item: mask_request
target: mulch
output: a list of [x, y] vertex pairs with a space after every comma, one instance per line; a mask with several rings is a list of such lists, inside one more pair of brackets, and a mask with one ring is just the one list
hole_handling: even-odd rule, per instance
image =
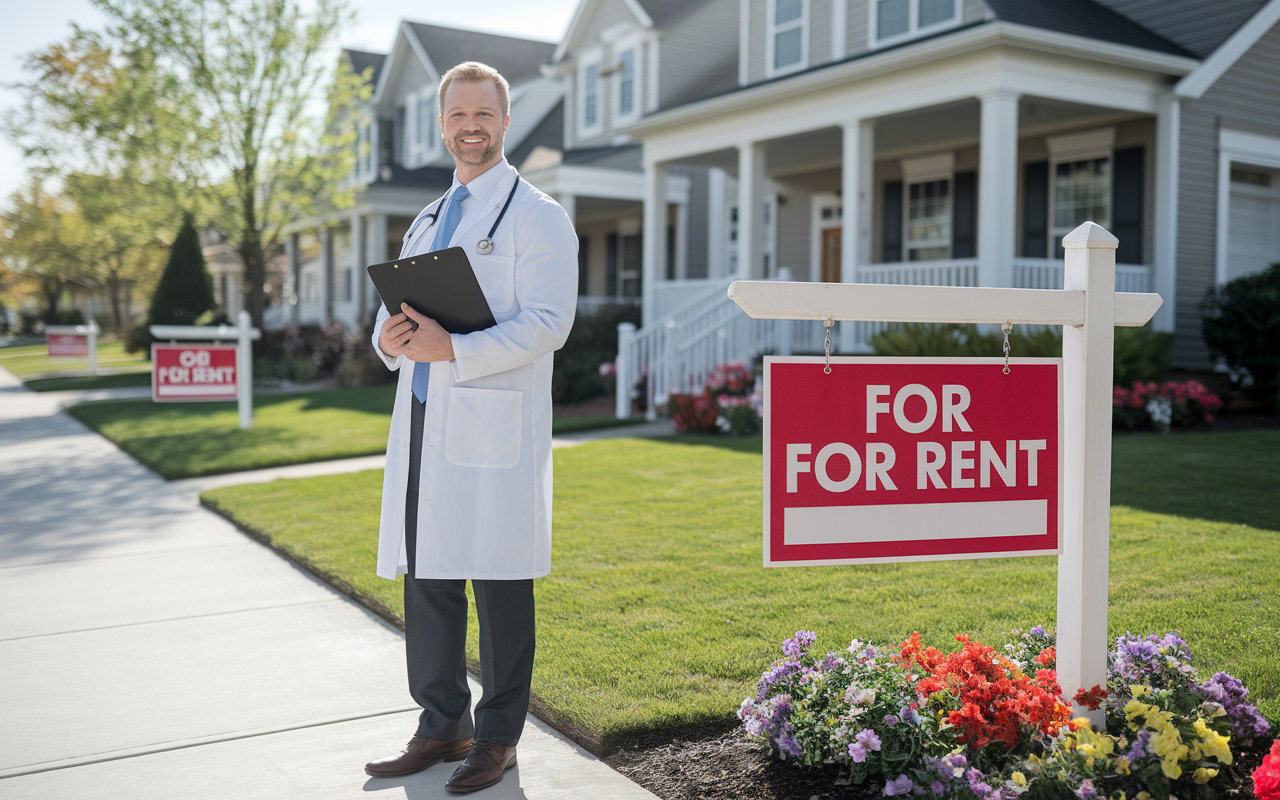
[[[720, 735], [691, 741], [676, 741], [650, 749], [629, 748], [608, 756], [605, 760], [611, 767], [664, 800], [859, 800], [882, 796], [883, 781], [878, 781], [860, 786], [836, 784], [846, 771], [832, 766], [806, 767], [777, 759], [762, 745], [747, 738], [742, 729]], [[1219, 795], [1234, 800], [1253, 800], [1251, 774], [1261, 762], [1269, 747], [1268, 743], [1238, 754], [1228, 776], [1231, 781]]]

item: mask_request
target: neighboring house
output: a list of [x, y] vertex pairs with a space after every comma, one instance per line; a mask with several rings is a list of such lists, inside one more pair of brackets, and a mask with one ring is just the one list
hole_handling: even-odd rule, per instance
[[355, 189], [355, 206], [327, 215], [296, 221], [285, 228], [287, 261], [286, 302], [269, 310], [266, 323], [273, 326], [335, 320], [350, 328], [368, 321], [380, 302], [364, 267], [398, 257], [402, 238], [419, 211], [446, 191], [452, 181], [453, 161], [439, 138], [437, 92], [441, 75], [461, 61], [478, 60], [496, 67], [511, 83], [511, 125], [506, 138], [506, 156], [517, 165], [539, 146], [558, 149], [562, 141], [562, 90], [558, 81], [541, 75], [541, 67], [550, 62], [555, 44], [437, 26], [402, 21], [389, 55], [346, 50], [343, 54], [357, 74], [367, 74], [373, 89], [366, 121], [358, 132], [358, 160], [350, 179]]
[[[1091, 219], [1119, 236], [1117, 289], [1159, 292], [1165, 299], [1154, 327], [1174, 333], [1174, 367], [1213, 368], [1200, 336], [1198, 305], [1209, 287], [1280, 258], [1280, 0], [715, 0], [693, 7], [728, 15], [737, 38], [737, 59], [727, 66], [712, 41], [702, 66], [721, 65], [702, 79], [709, 86], [733, 83], [712, 95], [665, 104], [662, 84], [635, 121], [607, 128], [607, 117], [594, 135], [627, 135], [641, 143], [646, 196], [642, 279], [646, 310], [623, 383], [649, 371], [659, 401], [667, 389], [696, 378], [697, 369], [672, 361], [693, 346], [688, 332], [706, 329], [700, 320], [720, 313], [725, 282], [708, 273], [703, 304], [665, 318], [662, 296], [672, 286], [666, 234], [670, 177], [696, 167], [721, 171], [732, 187], [731, 224], [708, 249], [736, 250], [727, 272], [741, 277], [887, 283], [1041, 287], [1062, 286], [1061, 235]], [[721, 355], [817, 346], [810, 326], [777, 326], [749, 342], [725, 321]], [[591, 62], [581, 55], [572, 79], [598, 82], [598, 88], [566, 92], [566, 110], [593, 97], [607, 111], [612, 83], [591, 72]], [[845, 324], [837, 346], [845, 352], [863, 351], [874, 326]], [[578, 13], [613, 14], [647, 5], [639, 0], [584, 0]], [[640, 50], [667, 59], [668, 41], [692, 16], [678, 18]], [[697, 296], [686, 279], [681, 296]]]

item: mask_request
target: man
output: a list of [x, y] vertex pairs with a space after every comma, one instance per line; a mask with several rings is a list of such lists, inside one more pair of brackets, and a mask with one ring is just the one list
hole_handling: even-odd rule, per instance
[[[527, 711], [534, 654], [533, 579], [550, 573], [552, 474], [550, 431], [552, 352], [563, 345], [574, 319], [577, 285], [577, 239], [566, 213], [551, 199], [522, 181], [503, 156], [503, 138], [509, 123], [509, 85], [495, 69], [470, 61], [447, 71], [439, 88], [440, 131], [457, 168], [447, 196], [423, 209], [405, 237], [401, 258], [457, 245], [467, 253], [497, 324], [475, 334], [450, 334], [411, 307], [380, 311], [372, 339], [387, 366], [400, 372], [388, 446], [381, 515], [377, 574], [388, 579], [405, 573], [405, 627], [410, 694], [423, 709], [416, 734], [400, 755], [366, 764], [369, 776], [397, 776], [417, 772], [441, 761], [461, 761], [445, 788], [463, 794], [496, 784], [516, 761], [516, 749]], [[472, 583], [479, 620], [482, 696], [472, 720], [465, 656], [468, 578]]]

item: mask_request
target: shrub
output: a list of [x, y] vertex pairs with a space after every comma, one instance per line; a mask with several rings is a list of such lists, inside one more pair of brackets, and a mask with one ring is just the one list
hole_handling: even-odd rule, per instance
[[[1075, 701], [1094, 709], [1105, 706], [1110, 734], [1095, 730], [1087, 718], [1070, 720], [1070, 709], [1057, 684], [1055, 638], [1038, 625], [1026, 634], [1016, 631], [1005, 656], [960, 634], [960, 650], [949, 653], [921, 646], [919, 634], [891, 647], [853, 641], [846, 650], [819, 658], [811, 652], [815, 634], [802, 630], [783, 644], [783, 656], [763, 673], [753, 696], [745, 698], [738, 713], [748, 735], [767, 744], [776, 756], [807, 764], [839, 764], [849, 769], [848, 783], [884, 780], [883, 795], [1010, 800], [1026, 793], [1029, 798], [1176, 797], [1203, 798], [1216, 797], [1225, 780], [1218, 775], [1233, 762], [1233, 748], [1249, 747], [1269, 734], [1270, 726], [1247, 700], [1247, 689], [1225, 672], [1200, 685], [1186, 644], [1173, 632], [1163, 637], [1122, 635], [1109, 655], [1108, 685], [1075, 692]], [[1263, 786], [1280, 788], [1280, 776], [1261, 769]]]
[[217, 308], [211, 277], [207, 269], [198, 234], [190, 215], [186, 215], [182, 225], [171, 247], [168, 260], [151, 299], [146, 321], [151, 325], [193, 325], [201, 315]]
[[1115, 327], [1113, 383], [1120, 385], [1129, 385], [1136, 381], [1159, 381], [1168, 372], [1171, 354], [1172, 334], [1155, 331], [1149, 324], [1141, 327]]
[[264, 331], [262, 337], [254, 346], [254, 375], [258, 378], [303, 382], [332, 376], [342, 360], [347, 345], [343, 327], [335, 320], [331, 320], [323, 326], [312, 324], [292, 326], [282, 329]]
[[362, 386], [389, 383], [397, 380], [398, 374], [388, 368], [373, 348], [372, 339], [377, 313], [375, 309], [364, 324], [346, 336], [344, 354], [337, 370], [339, 381], [343, 386]]
[[1128, 430], [1156, 430], [1167, 432], [1172, 428], [1194, 428], [1213, 421], [1216, 413], [1223, 407], [1222, 400], [1197, 381], [1169, 382], [1158, 388], [1155, 382], [1137, 381], [1130, 390], [1117, 385], [1113, 389], [1113, 427]]
[[[994, 357], [1003, 355], [1003, 333], [997, 328], [984, 334], [973, 325], [926, 323], [893, 323], [869, 341], [875, 355], [907, 357], [918, 356], [949, 357]], [[1010, 335], [1011, 355], [1026, 357], [1061, 357], [1061, 331], [1050, 326], [1027, 330], [1027, 326], [1015, 326]]]
[[603, 304], [593, 311], [578, 314], [564, 346], [555, 353], [552, 381], [552, 396], [555, 403], [577, 403], [607, 394], [613, 390], [613, 381], [601, 372], [602, 364], [615, 362], [617, 354], [617, 326], [624, 321], [639, 325], [641, 312], [639, 305], [623, 304]]
[[741, 364], [736, 362], [720, 365], [707, 377], [703, 392], [696, 394], [669, 394], [668, 413], [676, 430], [682, 432], [718, 432], [736, 435], [755, 435], [762, 429], [763, 396], [760, 382], [754, 373]]
[[699, 394], [688, 394], [670, 393], [668, 400], [668, 413], [672, 423], [677, 431], [685, 433], [712, 433], [717, 431], [716, 421], [719, 414], [713, 398], [704, 392]]
[[1270, 407], [1280, 409], [1280, 263], [1274, 264], [1264, 271], [1238, 278], [1209, 291], [1201, 305], [1203, 338], [1213, 357], [1225, 361], [1232, 371], [1232, 380], [1238, 386], [1249, 389]]

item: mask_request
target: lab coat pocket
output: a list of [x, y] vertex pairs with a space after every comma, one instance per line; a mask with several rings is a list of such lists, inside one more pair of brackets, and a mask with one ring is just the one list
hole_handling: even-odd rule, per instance
[[523, 391], [472, 388], [455, 386], [450, 389], [446, 439], [446, 456], [449, 462], [457, 466], [506, 469], [516, 466], [520, 459], [522, 433]]

